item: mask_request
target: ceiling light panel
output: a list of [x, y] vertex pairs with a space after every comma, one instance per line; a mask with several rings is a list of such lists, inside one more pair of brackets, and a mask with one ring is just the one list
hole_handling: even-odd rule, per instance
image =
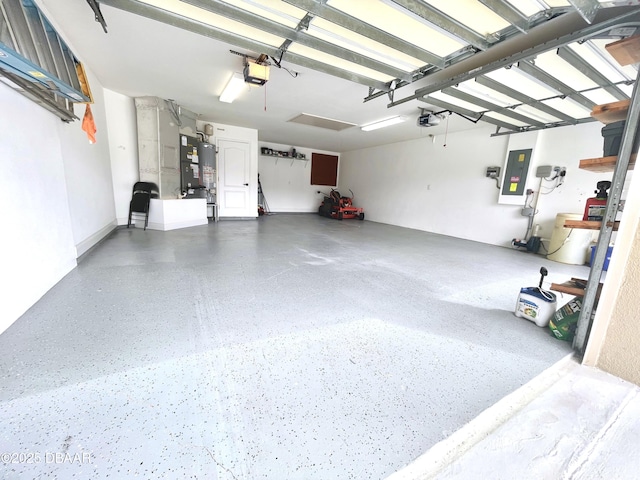
[[503, 122], [509, 124], [520, 127], [529, 126], [528, 124], [508, 116], [493, 112], [487, 112], [484, 116]]
[[177, 2], [174, 0], [140, 0], [141, 2], [204, 24], [238, 35], [250, 38], [258, 42], [264, 43], [271, 46], [279, 47], [286, 39], [276, 36], [261, 30], [208, 11], [182, 2]]
[[544, 100], [543, 103], [565, 114], [577, 119], [590, 118], [591, 111], [571, 99], [567, 97], [563, 99], [561, 98], [556, 98], [548, 100]]
[[608, 44], [614, 41], [611, 39], [592, 39], [587, 42], [593, 45], [608, 59], [610, 63], [614, 65], [616, 69], [631, 80], [635, 80], [637, 76], [637, 72], [638, 64], [632, 65], [620, 66], [616, 60], [609, 54], [605, 47]]
[[622, 84], [616, 86], [622, 91], [629, 97], [631, 98], [632, 97], [633, 89], [633, 85], [626, 85]]
[[510, 4], [525, 15], [525, 16], [530, 17], [538, 13], [543, 10], [541, 4], [535, 0], [507, 0]]
[[340, 58], [334, 56], [309, 47], [295, 43], [294, 43], [289, 47], [288, 51], [332, 66], [338, 68], [364, 76], [369, 78], [383, 82], [391, 82], [394, 78], [388, 75]]
[[599, 86], [598, 84], [579, 71], [556, 54], [556, 49], [537, 56], [535, 60], [535, 65], [539, 68], [573, 89], [579, 91]]
[[561, 93], [552, 88], [525, 74], [514, 67], [509, 69], [499, 69], [485, 75], [501, 83], [506, 86], [523, 93], [530, 97], [538, 100], [555, 96]]
[[484, 108], [479, 106], [446, 94], [440, 91], [429, 94], [429, 96], [447, 103], [464, 108], [471, 111], [476, 112], [481, 112], [487, 110]]
[[544, 123], [554, 123], [562, 120], [547, 113], [537, 109], [531, 106], [525, 105], [517, 106], [513, 111], [522, 115]]
[[315, 17], [312, 21], [307, 33], [315, 37], [361, 54], [407, 72], [411, 72], [424, 66], [424, 62], [373, 40], [369, 38], [342, 27], [319, 17]]
[[278, 0], [224, 0], [224, 2], [291, 28], [296, 28], [300, 20], [305, 16], [307, 12], [289, 4]]
[[477, 0], [458, 0], [454, 1], [448, 0], [427, 0], [428, 3], [443, 13], [465, 25], [475, 31], [483, 35], [488, 35], [499, 31], [512, 25]]
[[618, 98], [615, 97], [611, 94], [604, 90], [605, 89], [600, 88], [600, 89], [591, 90], [586, 92], [583, 92], [582, 95], [588, 98], [595, 103], [600, 105], [610, 103], [617, 102]]
[[575, 42], [567, 46], [576, 53], [593, 67], [597, 71], [604, 76], [610, 81], [614, 83], [631, 79], [625, 75], [610, 62], [607, 59], [597, 46], [588, 41], [581, 44], [576, 42]]
[[457, 51], [466, 46], [464, 42], [454, 39], [430, 26], [396, 9], [385, 4], [379, 0], [362, 0], [358, 1], [350, 0], [329, 0], [327, 4], [377, 28], [439, 56], [444, 57]]
[[370, 131], [377, 130], [381, 128], [384, 128], [405, 122], [408, 118], [405, 116], [395, 116], [386, 119], [374, 122], [367, 124], [361, 126], [361, 130], [366, 131]]
[[484, 100], [504, 107], [520, 103], [519, 101], [478, 83], [474, 80], [469, 80], [459, 84], [457, 88], [465, 92], [478, 97]]

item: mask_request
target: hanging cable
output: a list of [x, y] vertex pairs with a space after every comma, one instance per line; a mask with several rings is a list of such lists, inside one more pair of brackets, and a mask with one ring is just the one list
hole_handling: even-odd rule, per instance
[[562, 244], [555, 250], [552, 252], [548, 252], [548, 251], [542, 242], [540, 242], [541, 247], [544, 249], [547, 255], [552, 255], [556, 253], [566, 244], [574, 229], [572, 228], [571, 228], [568, 235], [567, 236], [564, 240]]

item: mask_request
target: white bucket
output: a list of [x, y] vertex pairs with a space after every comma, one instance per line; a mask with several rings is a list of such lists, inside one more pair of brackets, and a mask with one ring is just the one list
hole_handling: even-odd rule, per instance
[[592, 241], [594, 232], [590, 230], [565, 228], [564, 224], [566, 220], [582, 220], [582, 214], [561, 213], [557, 215], [548, 250], [547, 259], [568, 264], [581, 265], [585, 263], [586, 257]]

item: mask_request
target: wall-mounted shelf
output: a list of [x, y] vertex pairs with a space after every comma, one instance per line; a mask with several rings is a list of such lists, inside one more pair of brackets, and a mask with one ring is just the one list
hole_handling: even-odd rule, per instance
[[286, 156], [282, 155], [270, 154], [261, 154], [261, 156], [270, 157], [280, 158], [285, 159], [291, 159], [295, 160], [308, 161], [309, 159], [305, 157], [306, 158], [296, 157]]
[[[600, 230], [602, 223], [601, 221], [594, 221], [572, 220], [566, 220], [564, 224], [564, 228], [586, 229], [591, 230]], [[613, 230], [617, 231], [620, 223], [619, 221], [615, 221], [613, 225]]]
[[[586, 159], [580, 160], [579, 168], [595, 172], [612, 172], [617, 162], [618, 156], [608, 156], [606, 157], [602, 157]], [[637, 154], [633, 154], [630, 160], [628, 169], [632, 170], [634, 167]]]
[[629, 99], [606, 104], [598, 105], [592, 108], [591, 116], [602, 123], [607, 124], [626, 120], [630, 103]]
[[[287, 151], [280, 151], [276, 150], [266, 147], [261, 147], [260, 155], [264, 157], [271, 157], [276, 158], [276, 166], [279, 159], [291, 160], [291, 167], [296, 160], [308, 162], [308, 158], [302, 154], [297, 154], [294, 156], [290, 155], [296, 150], [292, 148], [291, 152]], [[276, 153], [264, 153], [267, 151]], [[305, 169], [307, 164], [305, 163]]]
[[261, 156], [266, 157], [271, 157], [276, 158], [276, 166], [277, 164], [279, 159], [287, 160], [291, 160], [291, 166], [294, 166], [293, 165], [296, 160], [305, 162], [305, 169], [306, 167], [309, 159], [306, 158], [288, 157], [277, 155], [261, 154]]

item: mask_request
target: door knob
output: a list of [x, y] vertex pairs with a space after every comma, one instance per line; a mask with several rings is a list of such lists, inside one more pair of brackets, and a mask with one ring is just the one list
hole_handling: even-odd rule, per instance
[[249, 183], [244, 183], [244, 186], [249, 186]]

